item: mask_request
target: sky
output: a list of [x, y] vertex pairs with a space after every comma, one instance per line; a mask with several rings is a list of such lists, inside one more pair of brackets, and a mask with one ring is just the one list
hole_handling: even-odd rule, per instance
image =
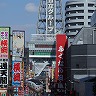
[[[0, 26], [7, 26], [11, 27], [11, 31], [14, 30], [24, 30], [25, 32], [25, 41], [29, 41], [31, 37], [31, 34], [36, 34], [36, 29], [38, 18], [38, 11], [40, 3], [40, 0], [0, 0]], [[62, 10], [64, 10], [64, 8], [65, 2], [68, 0], [62, 0], [62, 8], [63, 6]]]

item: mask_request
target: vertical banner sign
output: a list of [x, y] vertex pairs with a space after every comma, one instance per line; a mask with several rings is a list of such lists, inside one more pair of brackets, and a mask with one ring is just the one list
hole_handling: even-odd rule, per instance
[[8, 82], [8, 61], [6, 61], [7, 59], [4, 61], [0, 61], [0, 88], [7, 88]]
[[10, 43], [9, 45], [10, 41], [9, 43], [10, 40], [9, 36], [10, 32], [10, 27], [0, 27], [0, 88], [7, 88], [8, 82], [8, 63], [9, 53], [9, 49]]
[[24, 87], [24, 62], [22, 62], [21, 67], [21, 87]]
[[15, 56], [24, 57], [24, 45], [25, 35], [25, 31], [15, 30], [13, 30], [13, 45], [12, 43], [13, 49], [13, 58]]
[[12, 64], [12, 85], [15, 86], [20, 86], [20, 70], [21, 62], [17, 61], [13, 61]]
[[8, 28], [6, 27], [0, 27], [0, 59], [8, 59], [9, 49], [9, 40], [10, 42], [9, 37], [9, 35], [10, 31], [9, 33], [10, 29], [8, 26]]
[[[66, 51], [64, 49], [66, 44], [67, 38], [65, 34], [57, 34], [56, 37], [56, 64], [55, 77], [56, 81], [61, 80], [59, 81], [63, 81], [63, 74], [62, 74], [64, 70], [64, 57], [63, 59], [64, 55], [64, 51]], [[61, 74], [60, 75], [60, 73], [61, 73]]]
[[57, 34], [56, 37], [56, 64], [55, 75], [55, 79], [57, 83], [57, 87], [56, 88], [58, 93], [61, 94], [59, 93], [64, 93], [64, 87], [65, 89], [64, 85], [65, 87], [64, 83], [65, 85], [65, 79], [64, 81], [65, 77], [66, 71], [65, 69], [66, 65], [65, 59], [66, 60], [65, 54], [66, 56], [66, 50], [67, 38], [65, 34]]
[[[19, 88], [18, 89], [18, 95], [20, 96], [24, 96], [24, 62], [22, 62], [21, 65], [21, 84]], [[20, 87], [21, 87], [21, 88], [20, 89]]]
[[46, 7], [47, 11], [46, 10], [47, 14], [47, 19], [46, 17], [47, 21], [46, 19], [47, 23], [46, 21], [47, 25], [47, 29], [46, 30], [48, 31], [45, 31], [49, 33], [47, 34], [54, 34], [54, 25], [55, 27], [54, 20], [55, 20], [54, 15], [55, 17], [54, 12], [55, 11], [54, 4], [54, 0], [46, 0], [47, 8]]

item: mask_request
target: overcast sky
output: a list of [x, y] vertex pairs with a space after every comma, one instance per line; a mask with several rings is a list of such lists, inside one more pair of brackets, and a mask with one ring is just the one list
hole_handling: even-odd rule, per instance
[[[40, 1], [41, 0], [0, 0], [0, 26], [9, 26], [11, 27], [11, 31], [14, 30], [25, 30], [26, 38], [27, 41], [29, 41], [30, 37], [31, 37], [30, 34], [35, 34], [36, 32], [36, 26], [38, 19], [38, 9]], [[64, 9], [65, 2], [68, 0], [62, 0], [62, 4], [63, 8], [61, 9], [65, 10]], [[28, 36], [29, 38], [27, 38]]]

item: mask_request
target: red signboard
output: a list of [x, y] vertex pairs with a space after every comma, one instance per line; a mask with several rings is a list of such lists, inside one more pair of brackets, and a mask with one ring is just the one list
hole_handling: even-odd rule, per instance
[[13, 64], [12, 72], [12, 76], [13, 74], [12, 79], [13, 77], [12, 81], [12, 85], [20, 85], [21, 75], [20, 77], [21, 73], [20, 66], [21, 66], [21, 62], [13, 62], [12, 66]]
[[15, 62], [14, 65], [14, 69], [13, 67], [14, 71], [14, 81], [20, 81], [20, 62]]
[[[67, 42], [67, 38], [65, 34], [57, 34], [56, 37], [56, 61], [55, 76], [55, 85], [56, 91], [58, 96], [62, 96], [66, 93], [64, 93], [65, 91], [65, 86], [66, 72], [66, 51], [68, 43]], [[63, 95], [61, 95], [62, 93]]]
[[56, 37], [56, 65], [55, 74], [55, 78], [56, 82], [59, 81], [65, 81], [63, 80], [64, 78], [64, 65], [65, 67], [64, 63], [65, 65], [64, 58], [65, 60], [64, 55], [66, 54], [64, 54], [66, 50], [65, 46], [66, 48], [67, 38], [65, 34], [57, 34]]
[[20, 73], [14, 73], [14, 81], [20, 81]]
[[14, 62], [14, 72], [20, 72], [20, 62], [16, 62], [15, 64]]
[[2, 48], [1, 49], [1, 53], [8, 53], [8, 40], [2, 40], [1, 43]]

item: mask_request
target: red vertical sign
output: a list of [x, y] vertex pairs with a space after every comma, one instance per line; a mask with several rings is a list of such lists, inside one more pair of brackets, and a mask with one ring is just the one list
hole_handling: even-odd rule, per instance
[[20, 62], [15, 62], [14, 65], [14, 69], [13, 67], [14, 73], [14, 78], [13, 76], [14, 79], [14, 83], [16, 81], [20, 82]]
[[56, 37], [56, 65], [55, 74], [55, 78], [56, 82], [59, 81], [63, 82], [64, 80], [63, 81], [64, 77], [64, 54], [65, 56], [64, 51], [67, 51], [65, 49], [67, 38], [65, 34], [57, 34]]

